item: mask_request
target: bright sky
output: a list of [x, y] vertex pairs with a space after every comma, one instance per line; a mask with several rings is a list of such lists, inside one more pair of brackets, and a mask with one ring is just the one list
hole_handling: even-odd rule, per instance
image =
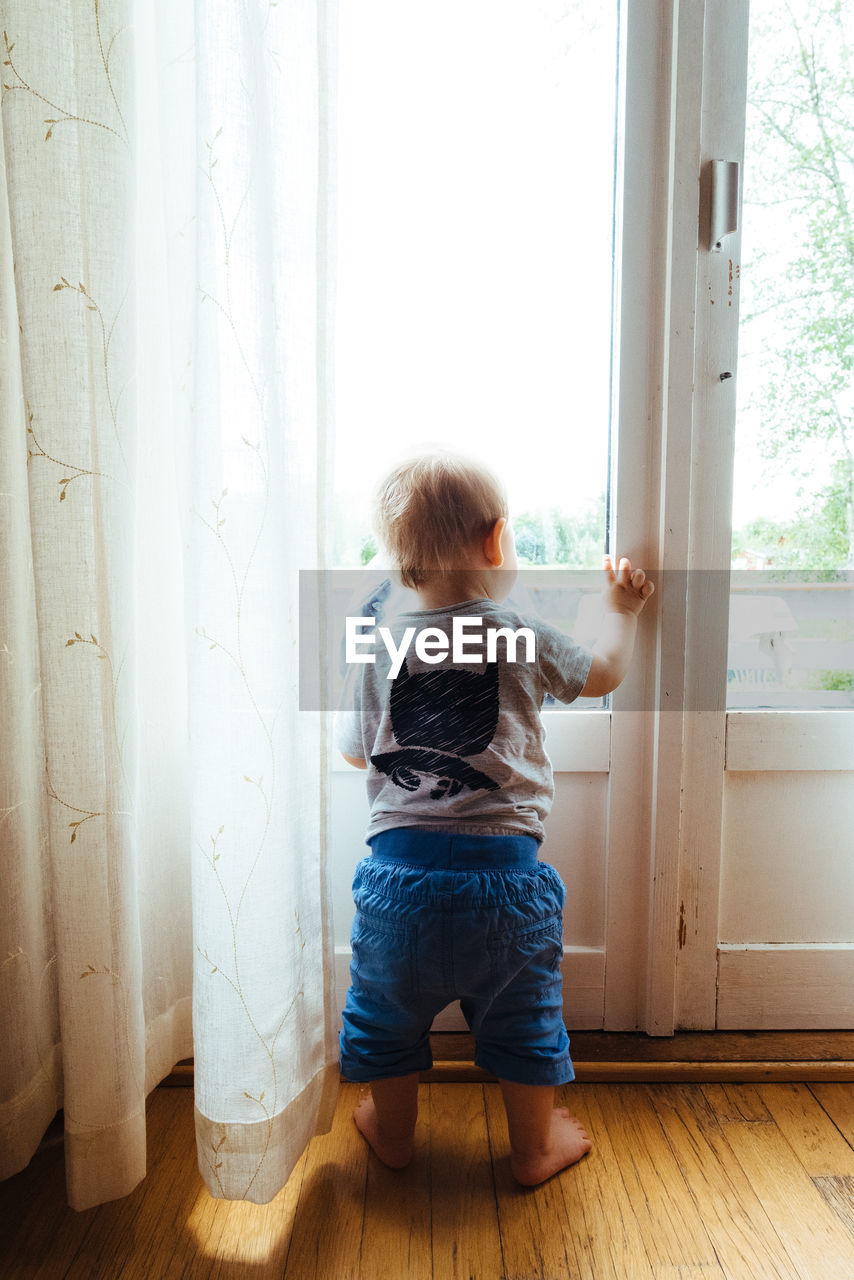
[[517, 0], [439, 0], [413, 6], [396, 0], [361, 0], [340, 6], [338, 276], [336, 397], [338, 489], [356, 504], [395, 456], [426, 442], [442, 442], [489, 459], [508, 484], [514, 512], [553, 504], [568, 511], [604, 492], [606, 480], [616, 30], [611, 14], [593, 30], [584, 8], [545, 0], [520, 5]]

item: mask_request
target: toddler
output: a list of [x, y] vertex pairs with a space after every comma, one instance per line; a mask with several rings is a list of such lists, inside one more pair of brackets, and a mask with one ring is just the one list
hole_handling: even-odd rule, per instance
[[537, 858], [554, 792], [539, 713], [546, 691], [562, 702], [607, 694], [622, 681], [632, 655], [638, 616], [654, 588], [641, 570], [605, 559], [604, 623], [592, 652], [550, 625], [503, 605], [518, 574], [514, 540], [504, 489], [482, 465], [444, 452], [401, 463], [381, 485], [375, 501], [376, 531], [419, 608], [384, 619], [383, 643], [367, 648], [374, 633], [363, 619], [359, 660], [348, 669], [349, 696], [336, 724], [336, 744], [350, 763], [366, 770], [370, 817], [366, 839], [371, 851], [355, 870], [351, 978], [340, 1037], [342, 1074], [351, 1081], [370, 1082], [370, 1092], [353, 1112], [356, 1124], [381, 1161], [400, 1169], [412, 1158], [419, 1072], [432, 1066], [429, 1032], [435, 1014], [457, 998], [475, 1040], [475, 1062], [499, 1079], [507, 1116], [514, 1178], [533, 1187], [581, 1158], [592, 1145], [580, 1122], [554, 1103], [554, 1087], [574, 1079], [561, 999], [562, 915], [566, 890], [555, 868]]

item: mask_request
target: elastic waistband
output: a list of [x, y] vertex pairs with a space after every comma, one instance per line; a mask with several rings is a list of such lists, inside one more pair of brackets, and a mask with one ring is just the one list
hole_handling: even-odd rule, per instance
[[462, 870], [531, 866], [538, 862], [539, 843], [534, 836], [475, 834], [455, 832], [440, 832], [418, 828], [396, 828], [376, 833], [369, 841], [372, 859], [423, 866], [454, 868]]

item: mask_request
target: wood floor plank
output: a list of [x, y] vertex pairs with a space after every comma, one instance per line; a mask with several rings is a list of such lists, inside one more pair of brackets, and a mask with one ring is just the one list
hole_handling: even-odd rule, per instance
[[[48, 1221], [55, 1220], [58, 1226], [44, 1237], [40, 1226], [29, 1226], [20, 1241], [25, 1251], [16, 1266], [26, 1266], [25, 1274], [35, 1280], [55, 1280], [55, 1276], [74, 1277], [123, 1273], [132, 1267], [138, 1250], [138, 1221], [145, 1205], [153, 1199], [163, 1204], [160, 1183], [170, 1184], [164, 1161], [172, 1132], [186, 1130], [187, 1099], [167, 1098], [154, 1091], [147, 1100], [148, 1177], [128, 1196], [79, 1213], [66, 1208], [64, 1176], [58, 1201], [51, 1205]], [[184, 1142], [190, 1169], [194, 1169], [195, 1155], [190, 1119], [189, 1141]], [[58, 1148], [59, 1171], [63, 1169], [63, 1148]], [[192, 1117], [192, 1100], [190, 1096], [188, 1113]], [[53, 1219], [58, 1207], [61, 1217]]]
[[599, 1090], [609, 1086], [572, 1084], [556, 1092], [558, 1105], [566, 1106], [582, 1122], [594, 1144], [590, 1153], [571, 1170], [571, 1175], [561, 1175], [558, 1180], [564, 1199], [566, 1226], [575, 1252], [577, 1269], [571, 1273], [572, 1280], [652, 1280], [654, 1274], [622, 1175], [622, 1163], [627, 1153], [615, 1151], [599, 1101]]
[[63, 1148], [58, 1146], [36, 1153], [25, 1169], [1, 1185], [4, 1204], [3, 1223], [0, 1227], [0, 1255], [11, 1276], [26, 1276], [28, 1280], [55, 1280], [56, 1275], [64, 1276], [96, 1219], [97, 1207], [78, 1214], [68, 1207]]
[[699, 1266], [659, 1266], [655, 1268], [655, 1280], [724, 1280], [725, 1274], [718, 1263]]
[[745, 1084], [709, 1084], [702, 1087], [702, 1092], [719, 1122], [758, 1123], [773, 1123], [773, 1118], [762, 1100], [761, 1086]]
[[622, 1154], [621, 1165], [622, 1176], [653, 1267], [718, 1265], [712, 1244], [675, 1158], [665, 1138], [653, 1105], [650, 1085], [628, 1085], [617, 1089], [607, 1086], [596, 1086], [596, 1093], [613, 1147]]
[[839, 1177], [829, 1176], [813, 1178], [813, 1183], [825, 1201], [835, 1213], [854, 1240], [854, 1177], [848, 1176]]
[[151, 1095], [149, 1110], [149, 1173], [144, 1183], [128, 1198], [98, 1207], [91, 1231], [87, 1234], [68, 1269], [60, 1270], [60, 1258], [53, 1256], [44, 1273], [46, 1279], [82, 1280], [119, 1275], [125, 1280], [243, 1280], [250, 1269], [255, 1280], [277, 1280], [281, 1276], [293, 1222], [304, 1160], [298, 1165], [287, 1185], [268, 1206], [211, 1198], [198, 1171], [194, 1134], [192, 1093], [184, 1090], [157, 1090]]
[[6, 1232], [1, 1251], [0, 1275], [31, 1280], [82, 1280], [119, 1276], [126, 1280], [244, 1280], [250, 1265], [254, 1280], [280, 1278], [296, 1204], [298, 1172], [271, 1205], [261, 1206], [211, 1199], [197, 1170], [191, 1090], [154, 1090], [148, 1100], [148, 1175], [131, 1195], [77, 1214], [66, 1206], [62, 1146], [39, 1152], [27, 1169], [3, 1186], [2, 1213], [9, 1216], [15, 1204], [26, 1207], [14, 1232]]
[[844, 1137], [805, 1084], [776, 1084], [760, 1086], [760, 1091], [763, 1102], [807, 1171], [813, 1177], [854, 1175], [854, 1149]]
[[26, 1168], [0, 1185], [0, 1256], [11, 1276], [26, 1266], [26, 1277], [48, 1277], [47, 1267], [55, 1256], [67, 1268], [85, 1235], [91, 1228], [95, 1210], [75, 1214], [67, 1207], [63, 1151], [61, 1144], [36, 1153]]
[[[54, 1271], [66, 1280], [88, 1280], [90, 1276], [108, 1275], [112, 1266], [126, 1280], [143, 1280], [147, 1276], [181, 1275], [172, 1265], [177, 1255], [191, 1259], [199, 1252], [198, 1241], [185, 1228], [193, 1202], [210, 1200], [198, 1171], [195, 1150], [192, 1094], [182, 1091], [185, 1096], [165, 1097], [166, 1091], [154, 1090], [147, 1102], [147, 1179], [128, 1197], [97, 1207], [92, 1229], [85, 1237], [66, 1271]], [[201, 1274], [207, 1277], [213, 1260], [203, 1251], [199, 1261]]]
[[727, 1140], [777, 1234], [800, 1275], [806, 1280], [825, 1280], [829, 1277], [854, 1276], [854, 1241], [816, 1188], [789, 1144], [776, 1126], [754, 1125], [731, 1125], [727, 1131]]
[[579, 1274], [572, 1237], [565, 1224], [565, 1206], [560, 1182], [563, 1178], [574, 1176], [574, 1169], [535, 1188], [523, 1188], [515, 1180], [510, 1169], [510, 1146], [505, 1113], [499, 1084], [484, 1085], [485, 1101], [503, 1255], [505, 1280], [562, 1280]]
[[[650, 1094], [666, 1136], [694, 1199], [725, 1275], [736, 1280], [801, 1280], [744, 1171], [735, 1160], [720, 1126], [701, 1090], [685, 1085], [655, 1086]], [[773, 1125], [743, 1125], [741, 1132], [772, 1131]]]
[[434, 1274], [445, 1280], [465, 1280], [503, 1276], [503, 1263], [482, 1085], [430, 1084], [429, 1089], [429, 1109], [431, 1144], [432, 1249]]
[[854, 1147], [854, 1084], [837, 1084], [817, 1083], [808, 1085], [811, 1092], [849, 1143]]
[[341, 1083], [331, 1132], [313, 1139], [307, 1151], [305, 1168], [283, 1280], [361, 1280], [360, 1254], [363, 1231], [369, 1149], [352, 1120], [352, 1113], [361, 1092], [357, 1084]]
[[590, 1156], [537, 1189], [521, 1189], [511, 1177], [505, 1118], [498, 1085], [422, 1085], [416, 1156], [407, 1171], [389, 1171], [372, 1155], [350, 1119], [361, 1087], [344, 1084], [331, 1134], [313, 1140], [288, 1184], [269, 1206], [215, 1200], [208, 1195], [196, 1165], [191, 1090], [155, 1090], [148, 1101], [149, 1174], [131, 1196], [78, 1214], [67, 1208], [61, 1144], [38, 1152], [28, 1168], [0, 1185], [0, 1277], [4, 1280], [238, 1280], [425, 1280], [432, 1276], [446, 1280], [826, 1280], [854, 1276], [854, 1087], [843, 1085], [571, 1085], [557, 1093], [587, 1127], [595, 1144]]
[[411, 1164], [403, 1170], [390, 1170], [374, 1154], [369, 1155], [365, 1203], [365, 1229], [361, 1250], [361, 1276], [368, 1280], [433, 1280], [431, 1216], [431, 1174], [429, 1085], [420, 1085], [419, 1090], [419, 1118], [416, 1126], [414, 1155]]
[[[271, 1203], [265, 1205], [212, 1199], [203, 1185], [185, 1217], [187, 1230], [180, 1233], [180, 1216], [176, 1220], [174, 1233], [167, 1232], [161, 1257], [165, 1257], [170, 1243], [186, 1241], [186, 1248], [175, 1250], [162, 1274], [163, 1280], [243, 1280], [250, 1272], [254, 1280], [277, 1280], [281, 1277], [290, 1244], [307, 1158], [305, 1153], [298, 1163], [288, 1182]], [[150, 1280], [158, 1271], [144, 1267], [128, 1275], [128, 1280]]]

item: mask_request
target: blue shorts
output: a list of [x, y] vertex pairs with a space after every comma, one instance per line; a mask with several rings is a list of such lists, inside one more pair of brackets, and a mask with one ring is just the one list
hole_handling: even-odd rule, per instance
[[429, 1069], [433, 1062], [428, 1032], [435, 1016], [457, 998], [476, 1043], [475, 1064], [503, 1079], [523, 1083], [555, 1086], [575, 1079], [562, 1007], [561, 983], [563, 883], [555, 868], [538, 860], [538, 842], [533, 836], [479, 835], [434, 832], [418, 828], [399, 828], [379, 833], [371, 839], [371, 854], [358, 864], [353, 885], [356, 912], [352, 932], [351, 986], [347, 995], [340, 1041], [342, 1074], [351, 1081], [369, 1081]]

